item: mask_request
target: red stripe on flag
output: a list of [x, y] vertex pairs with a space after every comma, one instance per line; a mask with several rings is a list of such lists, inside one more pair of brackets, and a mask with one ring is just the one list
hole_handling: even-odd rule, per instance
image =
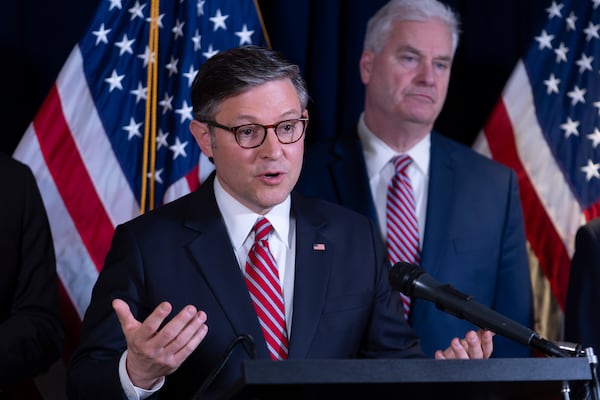
[[511, 168], [516, 172], [518, 177], [521, 201], [523, 208], [526, 233], [526, 237], [538, 259], [542, 270], [549, 281], [554, 295], [560, 307], [564, 310], [566, 299], [570, 258], [559, 235], [556, 231], [553, 224], [537, 194], [519, 158], [512, 124], [502, 99], [494, 109], [484, 128], [485, 134], [494, 159]]
[[596, 218], [600, 216], [600, 201], [595, 203], [585, 210], [584, 212], [586, 219], [586, 221]]
[[33, 122], [43, 156], [57, 188], [90, 256], [99, 270], [101, 269], [114, 232], [114, 227], [97, 195], [94, 186], [77, 149], [66, 121], [61, 107], [60, 100], [56, 85], [53, 85], [45, 101]]
[[186, 174], [186, 179], [191, 192], [197, 189], [200, 185], [199, 172], [199, 168], [197, 164]]

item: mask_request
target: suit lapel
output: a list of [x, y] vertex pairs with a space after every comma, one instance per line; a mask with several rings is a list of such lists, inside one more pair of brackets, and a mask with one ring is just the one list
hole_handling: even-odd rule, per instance
[[344, 138], [337, 140], [333, 148], [334, 160], [331, 164], [331, 170], [332, 178], [340, 199], [340, 204], [346, 207], [368, 216], [374, 221], [377, 226], [378, 223], [375, 208], [371, 195], [368, 177], [361, 144], [357, 136], [355, 138], [349, 139]]
[[198, 232], [196, 239], [190, 242], [187, 247], [198, 271], [204, 278], [211, 291], [214, 298], [222, 309], [236, 335], [247, 334], [252, 335], [255, 341], [257, 358], [270, 358], [263, 335], [247, 288], [244, 281], [243, 275], [236, 258], [223, 220], [215, 201], [212, 178], [203, 184], [194, 194], [198, 198], [191, 201], [185, 222], [185, 226]]
[[304, 206], [304, 200], [298, 196], [293, 196], [292, 207], [296, 221], [296, 250], [293, 319], [289, 345], [289, 359], [296, 359], [305, 358], [316, 331], [325, 299], [327, 284], [333, 259], [335, 244], [333, 240], [324, 236], [320, 233], [325, 221], [316, 213], [308, 207]]
[[445, 142], [436, 134], [432, 134], [430, 165], [430, 177], [428, 194], [426, 224], [421, 260], [422, 267], [435, 276], [439, 256], [442, 246], [446, 245], [448, 238], [448, 227], [450, 216], [454, 209], [455, 193], [455, 167], [456, 161], [452, 149], [445, 146]]

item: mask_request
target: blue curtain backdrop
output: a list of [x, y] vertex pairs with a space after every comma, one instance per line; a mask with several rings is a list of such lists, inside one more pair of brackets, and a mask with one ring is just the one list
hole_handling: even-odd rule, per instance
[[[258, 0], [272, 45], [300, 65], [308, 84], [312, 100], [310, 104], [311, 122], [307, 140], [347, 134], [353, 130], [362, 107], [363, 91], [358, 72], [358, 65], [367, 19], [386, 1], [378, 0]], [[435, 127], [442, 133], [470, 146], [498, 98], [518, 58], [525, 52], [535, 35], [539, 34], [550, 0], [503, 0], [499, 1], [463, 0], [443, 0], [461, 14], [462, 26], [461, 40], [454, 64], [448, 99]], [[42, 102], [72, 48], [89, 24], [99, 0], [57, 0], [50, 2], [38, 0], [3, 0], [0, 16], [0, 83], [5, 106], [0, 112], [3, 129], [0, 135], [0, 151], [11, 153]]]

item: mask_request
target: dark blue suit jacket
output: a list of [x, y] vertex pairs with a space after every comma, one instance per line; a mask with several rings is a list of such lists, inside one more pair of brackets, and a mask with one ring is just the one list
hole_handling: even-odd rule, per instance
[[587, 347], [592, 346], [596, 355], [600, 353], [600, 321], [597, 316], [600, 303], [600, 218], [596, 218], [578, 229], [575, 239], [575, 251], [571, 263], [565, 311], [565, 340], [581, 344]]
[[[533, 317], [532, 295], [522, 213], [516, 176], [511, 170], [474, 152], [464, 146], [433, 132], [431, 139], [430, 177], [424, 242], [422, 246], [421, 267], [440, 282], [450, 284], [462, 292], [473, 296], [475, 300], [528, 327], [532, 327]], [[377, 221], [374, 204], [372, 199], [360, 140], [356, 136], [339, 138], [329, 142], [318, 142], [308, 146], [300, 180], [296, 188], [308, 196], [315, 196], [337, 203], [371, 217], [373, 221]], [[449, 342], [453, 336], [462, 337], [473, 325], [436, 309], [433, 304], [422, 300], [413, 302], [410, 322], [421, 339], [423, 349], [429, 355]], [[495, 340], [494, 357], [523, 357], [531, 355], [528, 347], [497, 336]]]
[[[250, 297], [214, 196], [212, 177], [195, 192], [116, 228], [112, 246], [93, 292], [91, 303], [83, 320], [81, 342], [69, 366], [68, 389], [72, 399], [117, 399], [122, 395], [118, 374], [118, 361], [126, 346], [117, 318], [110, 305], [114, 297], [125, 299], [138, 320], [143, 320], [162, 301], [171, 301], [175, 313], [189, 303], [207, 312], [209, 331], [204, 341], [175, 373], [167, 377], [165, 386], [158, 394], [163, 399], [187, 399], [197, 389], [219, 362], [226, 348], [238, 335], [249, 334], [255, 339], [258, 358], [268, 359], [269, 355]], [[292, 323], [289, 345], [289, 359], [424, 357], [415, 334], [401, 316], [398, 292], [391, 292], [388, 282], [388, 266], [380, 234], [368, 218], [339, 206], [293, 194], [292, 207], [297, 229], [295, 285]], [[234, 349], [232, 356], [211, 387], [209, 398], [228, 391], [241, 376], [241, 362], [251, 358], [252, 351], [247, 346], [241, 345]], [[324, 250], [312, 248], [316, 244], [324, 244]]]
[[58, 284], [55, 255], [51, 232], [45, 208], [34, 175], [29, 167], [0, 152], [0, 184], [4, 189], [0, 203], [0, 399], [9, 399], [13, 398], [10, 392], [17, 386], [45, 371], [59, 358], [63, 348], [64, 328], [60, 313]]

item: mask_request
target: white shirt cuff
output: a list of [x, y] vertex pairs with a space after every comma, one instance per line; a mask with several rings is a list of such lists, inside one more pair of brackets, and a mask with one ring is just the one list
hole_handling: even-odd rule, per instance
[[127, 371], [126, 367], [127, 349], [122, 355], [120, 359], [119, 366], [119, 376], [122, 387], [125, 393], [128, 400], [142, 400], [147, 398], [153, 394], [160, 389], [161, 389], [165, 381], [165, 377], [161, 377], [157, 384], [148, 390], [140, 388], [134, 386], [129, 377]]

